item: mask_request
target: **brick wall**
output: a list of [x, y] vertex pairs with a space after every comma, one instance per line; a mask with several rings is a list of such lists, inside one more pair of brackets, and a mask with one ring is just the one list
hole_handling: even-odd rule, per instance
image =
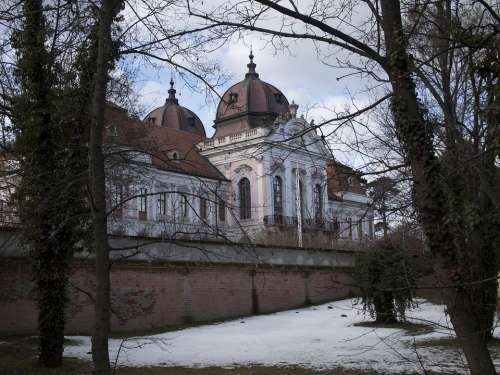
[[[344, 269], [312, 269], [292, 267], [254, 268], [248, 265], [167, 265], [130, 262], [114, 266], [111, 276], [112, 286], [112, 328], [114, 332], [141, 331], [186, 323], [218, 320], [256, 313], [267, 313], [301, 306], [311, 303], [319, 303], [350, 296], [349, 273]], [[31, 281], [30, 266], [26, 260], [2, 258], [0, 266], [0, 335], [36, 333], [37, 314], [34, 289]], [[93, 323], [93, 294], [95, 283], [92, 264], [80, 263], [74, 266], [71, 273], [70, 302], [68, 313], [67, 332], [74, 334], [90, 334]]]

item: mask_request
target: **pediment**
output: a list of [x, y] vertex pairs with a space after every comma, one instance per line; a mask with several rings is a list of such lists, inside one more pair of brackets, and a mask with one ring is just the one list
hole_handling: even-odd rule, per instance
[[248, 173], [252, 171], [253, 170], [250, 166], [246, 164], [243, 164], [239, 166], [233, 171], [238, 174], [244, 173]]

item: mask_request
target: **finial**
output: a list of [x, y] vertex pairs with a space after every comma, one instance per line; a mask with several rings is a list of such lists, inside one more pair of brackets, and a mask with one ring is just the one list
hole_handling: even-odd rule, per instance
[[289, 106], [289, 112], [291, 116], [291, 118], [296, 118], [297, 112], [299, 106], [292, 100], [292, 102]]
[[253, 49], [251, 45], [249, 58], [250, 60], [249, 64], [247, 64], [248, 69], [249, 69], [245, 76], [246, 78], [253, 77], [258, 78], [258, 73], [256, 73], [255, 69], [256, 65], [253, 61], [254, 56], [253, 53]]
[[176, 90], [174, 88], [174, 83], [172, 75], [171, 74], [170, 84], [170, 88], [168, 91], [168, 99], [167, 97], [166, 102], [176, 104], [178, 104], [178, 101], [175, 95], [176, 94]]

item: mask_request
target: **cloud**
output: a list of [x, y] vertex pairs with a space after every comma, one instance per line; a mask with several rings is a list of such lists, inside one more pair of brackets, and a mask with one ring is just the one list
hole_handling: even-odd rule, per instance
[[[245, 33], [242, 38], [231, 37], [227, 44], [211, 53], [209, 58], [219, 62], [225, 73], [234, 77], [220, 91], [220, 95], [232, 85], [243, 79], [247, 69], [248, 57], [251, 44], [255, 56], [254, 61], [261, 79], [272, 84], [281, 90], [290, 101], [294, 100], [300, 107], [299, 111], [306, 111], [308, 118], [314, 118], [317, 122], [332, 117], [332, 111], [345, 111], [345, 105], [350, 103], [353, 97], [357, 107], [361, 108], [372, 99], [366, 89], [375, 86], [375, 82], [371, 79], [357, 75], [348, 75], [351, 71], [337, 67], [337, 59], [347, 59], [345, 52], [323, 45], [319, 47], [310, 40], [286, 40], [284, 45], [270, 44], [270, 37], [256, 33]], [[198, 114], [205, 126], [208, 135], [213, 133], [212, 126], [215, 115], [217, 103], [207, 103], [205, 95], [194, 93], [177, 81], [180, 103]], [[146, 73], [147, 82], [141, 90], [143, 104], [148, 108], [161, 105], [167, 94], [168, 73], [166, 70], [156, 76], [158, 85], [154, 85], [155, 78]], [[210, 8], [220, 5], [221, 1], [215, 1], [208, 4], [200, 3], [203, 10], [209, 12]], [[279, 27], [281, 21], [279, 17], [271, 18], [267, 21], [267, 26]], [[367, 17], [367, 12], [353, 11], [359, 22]], [[350, 56], [351, 62], [358, 63], [360, 59]], [[302, 6], [306, 7], [311, 4], [307, 0]]]
[[162, 105], [167, 95], [167, 90], [166, 86], [161, 84], [159, 81], [154, 81], [151, 80], [143, 82], [142, 87], [138, 90], [141, 103], [141, 105], [145, 110], [146, 113]]

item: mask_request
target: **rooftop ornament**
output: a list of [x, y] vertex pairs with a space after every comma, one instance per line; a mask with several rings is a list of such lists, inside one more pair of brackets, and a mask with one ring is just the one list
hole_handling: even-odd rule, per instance
[[174, 88], [174, 82], [172, 77], [171, 76], [170, 84], [170, 88], [168, 91], [168, 98], [166, 99], [166, 103], [175, 104], [177, 105], [178, 104], [178, 100], [175, 95], [176, 94], [176, 90]]
[[253, 53], [252, 49], [251, 48], [249, 57], [250, 61], [247, 65], [248, 69], [248, 71], [245, 76], [245, 78], [249, 78], [254, 77], [252, 78], [257, 78], [259, 77], [258, 73], [255, 72], [256, 65], [253, 61], [254, 56]]
[[291, 117], [292, 118], [296, 118], [297, 114], [297, 111], [299, 106], [292, 100], [292, 102], [289, 106], [289, 110]]

